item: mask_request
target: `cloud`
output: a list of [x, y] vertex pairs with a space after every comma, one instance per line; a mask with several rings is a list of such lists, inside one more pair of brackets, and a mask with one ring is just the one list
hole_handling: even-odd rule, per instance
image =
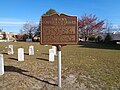
[[19, 21], [0, 21], [0, 26], [11, 26], [18, 25], [22, 25], [26, 23], [27, 22], [21, 21], [23, 22]]
[[[0, 18], [0, 26], [16, 26], [17, 24], [17, 26], [25, 24], [27, 21], [25, 20], [18, 19], [6, 18]], [[34, 22], [37, 24], [39, 24], [39, 22]], [[33, 22], [35, 21], [30, 21]]]
[[[14, 32], [14, 33], [19, 33], [19, 30], [23, 27], [23, 24], [27, 23], [28, 20], [14, 19], [14, 18], [0, 18], [0, 28], [2, 28], [3, 29], [3, 31], [7, 31], [7, 32]], [[39, 22], [35, 22], [36, 24], [39, 24]], [[33, 21], [34, 22], [34, 21]]]

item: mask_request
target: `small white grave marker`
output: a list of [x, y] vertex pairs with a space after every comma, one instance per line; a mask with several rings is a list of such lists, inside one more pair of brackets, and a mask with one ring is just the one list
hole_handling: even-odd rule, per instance
[[54, 61], [54, 50], [53, 49], [49, 49], [49, 61]]
[[13, 48], [13, 45], [10, 45], [7, 47], [12, 48]]
[[29, 55], [34, 55], [34, 46], [29, 46]]
[[54, 55], [57, 56], [56, 50], [56, 46], [52, 46], [52, 48], [54, 51]]
[[49, 45], [45, 45], [43, 46], [47, 46]]
[[0, 76], [4, 74], [4, 61], [3, 56], [4, 55], [0, 54]]
[[8, 48], [8, 54], [14, 54], [13, 47], [13, 45], [9, 45]]
[[18, 48], [18, 61], [24, 61], [24, 49], [22, 48]]

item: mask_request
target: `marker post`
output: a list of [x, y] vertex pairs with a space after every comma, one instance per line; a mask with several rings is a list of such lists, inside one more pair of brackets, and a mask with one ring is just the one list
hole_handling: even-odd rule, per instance
[[59, 45], [57, 46], [58, 56], [58, 86], [61, 87], [61, 45]]

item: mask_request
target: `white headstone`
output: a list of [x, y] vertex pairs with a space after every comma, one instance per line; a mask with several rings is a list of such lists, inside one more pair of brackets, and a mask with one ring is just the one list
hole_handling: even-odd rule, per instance
[[7, 42], [9, 42], [9, 38], [7, 38]]
[[54, 61], [54, 50], [53, 49], [49, 49], [49, 61]]
[[12, 48], [13, 48], [13, 45], [10, 45], [7, 47]]
[[54, 51], [54, 55], [57, 56], [56, 50], [56, 46], [52, 46], [52, 48]]
[[18, 61], [24, 61], [24, 49], [22, 48], [18, 48]]
[[9, 45], [8, 48], [8, 54], [14, 54], [13, 47], [13, 45]]
[[3, 56], [4, 55], [0, 54], [0, 75], [3, 75], [4, 73], [4, 61]]
[[47, 46], [49, 45], [45, 45], [43, 46]]
[[34, 55], [34, 46], [29, 46], [29, 55]]

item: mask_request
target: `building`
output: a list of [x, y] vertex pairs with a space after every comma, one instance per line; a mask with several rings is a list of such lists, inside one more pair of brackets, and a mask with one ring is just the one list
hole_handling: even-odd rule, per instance
[[4, 33], [0, 32], [0, 40], [3, 39], [3, 34]]
[[9, 32], [0, 32], [0, 39], [3, 40], [1, 39], [8, 40], [13, 40], [11, 41], [15, 40], [15, 35], [13, 33]]
[[6, 32], [5, 35], [6, 33], [6, 39], [9, 40], [15, 40], [15, 36], [14, 38], [15, 35], [14, 34], [10, 32]]

